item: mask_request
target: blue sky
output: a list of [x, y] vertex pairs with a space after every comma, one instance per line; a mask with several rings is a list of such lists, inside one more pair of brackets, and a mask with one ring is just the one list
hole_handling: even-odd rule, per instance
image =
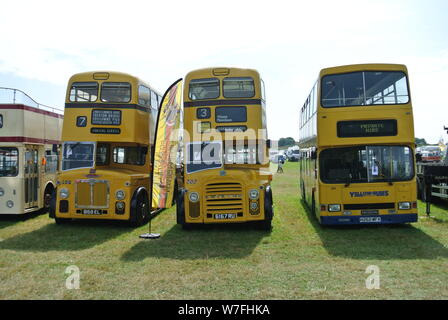
[[131, 73], [145, 80], [162, 92], [174, 81], [191, 70], [211, 66], [230, 66], [254, 68], [260, 72], [266, 84], [269, 136], [274, 139], [289, 136], [299, 138], [298, 126], [299, 110], [321, 68], [356, 63], [404, 63], [409, 69], [414, 110], [416, 137], [425, 137], [429, 143], [436, 143], [442, 136], [447, 142], [448, 136], [442, 126], [448, 126], [448, 100], [444, 98], [448, 74], [448, 0], [383, 0], [297, 1], [245, 1], [229, 0], [225, 2], [199, 1], [94, 1], [80, 0], [75, 3], [63, 1], [16, 1], [3, 2], [0, 14], [0, 28], [3, 37], [0, 53], [0, 86], [13, 87], [23, 90], [40, 103], [63, 108], [66, 83], [72, 74], [92, 70], [113, 70]]

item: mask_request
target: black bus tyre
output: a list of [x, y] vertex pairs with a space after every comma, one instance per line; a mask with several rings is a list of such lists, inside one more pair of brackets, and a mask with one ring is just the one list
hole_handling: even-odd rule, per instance
[[259, 221], [258, 224], [259, 229], [267, 231], [271, 231], [272, 229], [272, 221], [274, 213], [272, 191], [269, 185], [266, 189], [265, 193], [264, 202], [264, 212], [265, 218], [263, 221]]
[[43, 200], [44, 204], [44, 212], [48, 212], [50, 208], [53, 195], [54, 192], [54, 188], [52, 184], [48, 184], [46, 188], [45, 188]]
[[129, 223], [130, 227], [138, 227], [143, 225], [149, 221], [150, 215], [150, 211], [148, 198], [145, 191], [139, 189], [134, 196], [131, 202], [131, 215]]
[[180, 224], [183, 230], [189, 230], [193, 229], [193, 224], [185, 222], [185, 207], [184, 196], [185, 192], [180, 190], [177, 194], [176, 205], [176, 214], [177, 224]]
[[49, 217], [52, 218], [56, 218], [55, 214], [56, 210], [56, 189], [54, 189], [51, 195], [50, 203], [48, 213], [49, 211]]
[[316, 215], [316, 211], [315, 198], [314, 191], [312, 194], [311, 209], [311, 213], [314, 215]]

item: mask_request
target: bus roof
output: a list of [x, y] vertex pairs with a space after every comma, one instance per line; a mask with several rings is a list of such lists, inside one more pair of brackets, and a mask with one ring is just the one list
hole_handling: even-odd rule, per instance
[[256, 78], [260, 77], [259, 72], [254, 69], [247, 69], [232, 67], [211, 67], [207, 68], [198, 69], [188, 72], [185, 78], [187, 82], [190, 78], [202, 77], [207, 76], [205, 77], [228, 76], [246, 76], [251, 75]]
[[346, 65], [333, 67], [325, 68], [320, 71], [320, 77], [322, 77], [329, 74], [346, 73], [360, 71], [402, 71], [407, 73], [407, 67], [402, 64], [391, 64], [372, 63], [368, 64], [360, 64]]
[[[106, 81], [104, 80], [115, 82], [113, 81], [119, 82], [125, 79], [133, 85], [137, 85], [142, 84], [150, 88], [158, 94], [160, 95], [160, 92], [152, 87], [150, 84], [135, 76], [127, 73], [115, 71], [98, 70], [96, 71], [91, 71], [79, 73], [75, 74], [71, 76], [68, 83], [70, 84], [74, 82], [93, 81]], [[70, 89], [68, 86], [67, 90], [69, 93]]]

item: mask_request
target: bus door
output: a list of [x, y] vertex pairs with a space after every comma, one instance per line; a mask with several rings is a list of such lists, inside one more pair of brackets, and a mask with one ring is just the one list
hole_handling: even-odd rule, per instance
[[24, 178], [25, 186], [25, 209], [39, 206], [38, 205], [38, 191], [39, 183], [38, 160], [38, 150], [37, 146], [26, 145], [25, 158]]

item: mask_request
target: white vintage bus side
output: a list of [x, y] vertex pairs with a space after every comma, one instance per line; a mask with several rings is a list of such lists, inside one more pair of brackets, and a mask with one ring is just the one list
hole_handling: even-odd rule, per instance
[[63, 111], [45, 106], [37, 103], [22, 91], [15, 89], [0, 87], [0, 214], [23, 214], [39, 210], [48, 207], [51, 195], [56, 185], [56, 176], [59, 169], [59, 150], [61, 135]]

